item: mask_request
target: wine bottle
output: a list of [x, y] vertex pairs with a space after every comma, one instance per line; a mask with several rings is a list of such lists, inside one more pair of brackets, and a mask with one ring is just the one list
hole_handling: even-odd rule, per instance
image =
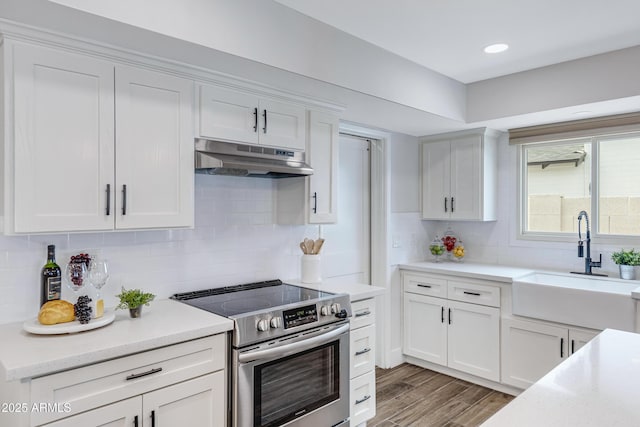
[[42, 306], [47, 302], [53, 300], [59, 300], [61, 296], [61, 270], [55, 259], [55, 245], [49, 245], [48, 248], [47, 262], [42, 269], [41, 276], [41, 292], [40, 305]]

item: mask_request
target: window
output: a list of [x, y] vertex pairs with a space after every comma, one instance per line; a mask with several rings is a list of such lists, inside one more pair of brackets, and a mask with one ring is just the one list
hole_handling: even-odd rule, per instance
[[577, 231], [577, 218], [580, 211], [585, 210], [589, 216], [592, 235], [614, 239], [623, 236], [640, 236], [640, 133], [613, 134], [525, 144], [521, 144], [521, 235], [526, 236], [544, 236], [551, 237], [574, 236]]

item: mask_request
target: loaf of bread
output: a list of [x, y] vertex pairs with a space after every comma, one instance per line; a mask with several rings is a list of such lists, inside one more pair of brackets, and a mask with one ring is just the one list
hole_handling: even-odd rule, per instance
[[75, 319], [74, 312], [74, 305], [67, 301], [61, 300], [54, 300], [46, 303], [42, 306], [38, 315], [38, 321], [44, 325], [51, 325], [61, 323], [71, 322]]

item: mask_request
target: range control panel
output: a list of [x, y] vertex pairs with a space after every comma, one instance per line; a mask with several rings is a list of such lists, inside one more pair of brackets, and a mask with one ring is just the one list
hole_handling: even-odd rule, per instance
[[316, 304], [307, 306], [283, 311], [284, 329], [286, 329], [310, 323], [316, 322], [318, 320], [318, 316]]

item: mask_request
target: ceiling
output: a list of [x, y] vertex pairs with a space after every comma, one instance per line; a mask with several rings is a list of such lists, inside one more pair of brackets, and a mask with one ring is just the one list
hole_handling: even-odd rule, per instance
[[[279, 3], [414, 62], [464, 83], [469, 83], [633, 46], [640, 45], [640, 0], [536, 0], [532, 1], [490, 0], [274, 0]], [[503, 53], [490, 55], [483, 52], [485, 46], [498, 42], [509, 43], [510, 49]]]

